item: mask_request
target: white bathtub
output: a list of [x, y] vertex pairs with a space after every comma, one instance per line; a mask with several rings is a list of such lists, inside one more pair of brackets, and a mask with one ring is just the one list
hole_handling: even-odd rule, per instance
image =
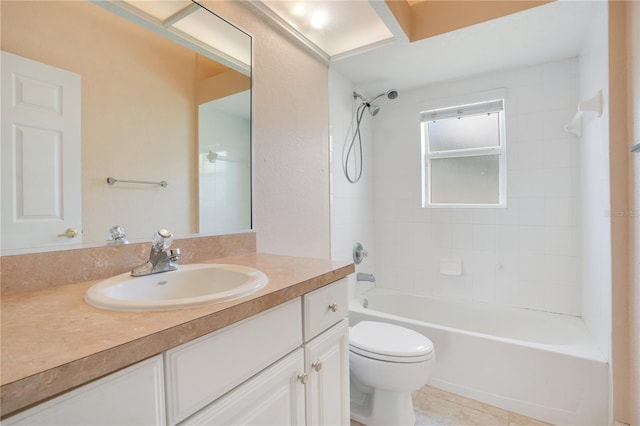
[[606, 359], [595, 345], [580, 318], [474, 302], [444, 300], [405, 294], [390, 290], [374, 288], [350, 302], [349, 313], [352, 325], [363, 320], [383, 321], [411, 328], [427, 336], [435, 345], [436, 361], [430, 385], [448, 391], [554, 424], [571, 425], [605, 425], [609, 423], [609, 369]]

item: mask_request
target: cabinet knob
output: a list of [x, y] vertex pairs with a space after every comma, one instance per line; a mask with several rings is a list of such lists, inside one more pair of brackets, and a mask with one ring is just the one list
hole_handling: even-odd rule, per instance
[[306, 384], [308, 380], [308, 374], [306, 373], [305, 373], [298, 375], [298, 379], [302, 384]]
[[312, 363], [311, 367], [317, 372], [318, 372], [322, 369], [322, 365], [321, 361], [317, 361], [313, 363]]
[[338, 310], [338, 305], [335, 303], [332, 304], [327, 308], [333, 312], [337, 312]]
[[59, 237], [75, 238], [78, 234], [78, 230], [75, 228], [68, 228], [64, 233], [56, 235]]

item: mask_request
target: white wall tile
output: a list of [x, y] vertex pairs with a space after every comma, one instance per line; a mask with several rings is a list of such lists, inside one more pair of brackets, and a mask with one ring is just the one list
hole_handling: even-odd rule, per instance
[[577, 214], [577, 200], [573, 197], [566, 198], [566, 197], [559, 198], [558, 196], [554, 198], [545, 198], [544, 202], [545, 204], [545, 225], [550, 227], [561, 226], [573, 226], [576, 224]]
[[521, 142], [518, 147], [519, 156], [518, 161], [519, 169], [539, 169], [545, 166], [545, 160], [544, 139], [529, 139]]
[[493, 225], [473, 224], [473, 249], [483, 251], [496, 250], [497, 233], [498, 225]]
[[497, 212], [497, 219], [496, 223], [500, 225], [514, 225], [519, 224], [519, 207], [520, 199], [512, 197], [508, 197], [507, 202], [506, 208], [499, 209]]
[[498, 282], [510, 286], [517, 287], [519, 278], [519, 254], [515, 251], [496, 251], [495, 266], [496, 282]]
[[497, 224], [497, 215], [498, 209], [490, 208], [477, 208], [472, 210], [472, 224]]
[[571, 256], [555, 255], [545, 255], [545, 261], [544, 268], [546, 272], [546, 277], [545, 282], [550, 284], [561, 285], [571, 287], [577, 283], [578, 268], [577, 265], [576, 258]]
[[544, 198], [523, 197], [519, 199], [519, 225], [542, 226], [545, 224], [545, 211]]
[[532, 198], [535, 197], [544, 197], [545, 195], [554, 196], [554, 195], [546, 193], [550, 190], [545, 186], [549, 184], [554, 184], [551, 177], [548, 177], [548, 170], [544, 169], [519, 169], [519, 196]]
[[547, 254], [562, 255], [571, 255], [572, 251], [573, 233], [571, 228], [567, 227], [553, 227], [551, 228], [546, 228], [545, 233], [545, 251]]
[[473, 225], [466, 223], [453, 223], [451, 231], [451, 247], [455, 249], [471, 249], [473, 246]]
[[495, 286], [495, 302], [499, 304], [507, 305], [512, 306], [520, 306], [519, 289], [519, 285], [517, 280], [511, 281], [507, 280], [503, 280], [497, 279]]
[[473, 223], [473, 209], [465, 208], [459, 209], [452, 209], [452, 222], [459, 224], [469, 224]]
[[521, 86], [516, 89], [518, 112], [523, 115], [530, 113], [537, 113], [545, 110], [546, 95], [542, 89], [541, 91], [541, 86], [532, 84], [532, 85]]
[[520, 197], [519, 182], [519, 170], [508, 170], [507, 175], [507, 197]]
[[518, 127], [517, 130], [517, 137], [519, 142], [519, 146], [526, 141], [543, 140], [543, 126], [544, 112], [537, 112], [530, 113], [523, 112], [516, 117]]
[[570, 168], [555, 168], [553, 169], [547, 169], [542, 173], [541, 180], [542, 187], [544, 191], [543, 195], [547, 197], [570, 197], [574, 194], [572, 190], [572, 176]]
[[541, 84], [542, 80], [542, 73], [543, 65], [532, 65], [534, 66], [525, 67], [515, 70], [515, 75], [516, 83], [517, 87]]
[[520, 306], [531, 309], [542, 310], [546, 310], [546, 303], [545, 286], [543, 283], [534, 281], [522, 281], [519, 290], [519, 302]]
[[431, 208], [431, 219], [432, 223], [452, 223], [452, 213], [451, 209], [447, 208]]
[[572, 287], [570, 286], [544, 285], [545, 290], [544, 299], [544, 310], [555, 313], [569, 314], [572, 312], [573, 296]]
[[451, 248], [452, 240], [452, 225], [449, 223], [439, 223], [433, 225], [433, 235], [435, 247], [440, 248]]
[[[418, 89], [398, 100], [381, 120], [373, 122], [375, 170], [373, 206], [375, 220], [376, 270], [380, 269], [387, 287], [445, 298], [470, 299], [565, 313], [579, 312], [581, 294], [578, 264], [581, 244], [578, 236], [580, 195], [577, 189], [582, 177], [576, 170], [580, 163], [574, 157], [580, 153], [579, 142], [564, 132], [563, 127], [575, 109], [577, 94], [576, 59], [547, 63]], [[446, 98], [448, 93], [482, 92], [500, 86], [509, 88], [510, 97], [507, 103], [507, 207], [498, 209], [450, 208], [421, 208], [420, 148], [419, 131], [407, 117], [414, 113], [414, 99]], [[455, 278], [439, 274], [439, 259], [458, 256], [463, 260], [463, 275]], [[364, 213], [356, 208], [349, 213], [336, 212], [336, 220], [348, 221]], [[402, 257], [401, 251], [413, 250], [413, 256]], [[402, 282], [389, 284], [391, 278]]]
[[539, 226], [519, 226], [519, 252], [525, 254], [545, 254], [545, 227]]
[[497, 228], [498, 235], [497, 239], [496, 248], [498, 251], [505, 252], [509, 252], [518, 253], [519, 247], [519, 225], [499, 225]]
[[545, 282], [546, 274], [544, 269], [545, 261], [545, 256], [542, 254], [520, 254], [519, 261], [519, 278], [521, 282], [532, 281], [540, 283]]
[[572, 154], [572, 141], [565, 136], [561, 139], [551, 138], [547, 138], [543, 140], [539, 147], [543, 153], [543, 158], [540, 164], [545, 168], [571, 168], [573, 159]]

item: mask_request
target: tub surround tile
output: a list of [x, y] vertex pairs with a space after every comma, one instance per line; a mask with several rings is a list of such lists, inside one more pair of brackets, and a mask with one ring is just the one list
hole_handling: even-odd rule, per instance
[[[507, 204], [500, 208], [426, 208], [420, 228], [413, 222], [413, 233], [395, 232], [394, 226], [415, 214], [414, 209], [423, 201], [419, 181], [415, 181], [413, 192], [407, 195], [407, 183], [401, 163], [389, 164], [384, 156], [374, 155], [376, 177], [385, 187], [374, 186], [374, 198], [385, 202], [375, 202], [375, 232], [376, 268], [383, 266], [388, 269], [411, 267], [397, 255], [404, 247], [416, 247], [415, 271], [427, 269], [427, 264], [436, 264], [444, 256], [443, 251], [471, 250], [470, 258], [478, 264], [487, 252], [495, 254], [497, 260], [504, 252], [512, 255], [508, 265], [503, 265], [504, 274], [496, 267], [496, 289], [492, 290], [486, 272], [476, 276], [476, 268], [465, 268], [465, 273], [473, 273], [473, 289], [465, 283], [457, 289], [449, 291], [451, 280], [438, 274], [423, 278], [435, 281], [426, 285], [416, 281], [412, 284], [379, 282], [380, 287], [391, 287], [409, 292], [416, 288], [431, 287], [432, 293], [445, 297], [464, 298], [573, 315], [580, 314], [581, 299], [572, 292], [570, 304], [566, 299], [567, 291], [544, 287], [549, 284], [581, 287], [579, 269], [560, 264], [567, 258], [581, 259], [583, 247], [598, 246], [581, 240], [594, 233], [582, 233], [580, 215], [582, 211], [601, 211], [581, 207], [580, 183], [584, 182], [584, 171], [580, 175], [580, 154], [584, 146], [573, 136], [563, 131], [567, 118], [573, 115], [578, 99], [577, 58], [573, 58], [509, 70], [490, 76], [475, 76], [416, 89], [409, 95], [426, 100], [448, 97], [452, 93], [481, 92], [491, 87], [506, 87], [509, 92], [506, 116]], [[386, 132], [373, 135], [377, 145], [386, 149], [394, 145], [394, 158], [414, 158], [413, 147], [389, 144], [389, 129], [403, 133], [407, 122], [387, 116], [384, 121]], [[550, 296], [550, 289], [562, 298], [561, 302]], [[560, 274], [555, 274], [546, 267], [551, 263]], [[391, 240], [390, 235], [394, 235], [393, 246], [382, 248]], [[384, 213], [390, 208], [394, 209], [394, 217]], [[505, 279], [512, 279], [513, 283], [506, 284]], [[421, 232], [428, 226], [429, 233]]]
[[263, 271], [269, 278], [269, 285], [254, 294], [237, 300], [186, 309], [154, 312], [120, 312], [103, 310], [87, 305], [83, 299], [86, 289], [97, 281], [92, 281], [48, 287], [29, 292], [20, 292], [4, 295], [2, 299], [1, 384], [2, 417], [16, 411], [159, 353], [300, 296], [353, 273], [355, 267], [351, 263], [263, 254], [250, 253], [245, 255], [216, 259], [207, 263], [232, 263], [254, 267]]

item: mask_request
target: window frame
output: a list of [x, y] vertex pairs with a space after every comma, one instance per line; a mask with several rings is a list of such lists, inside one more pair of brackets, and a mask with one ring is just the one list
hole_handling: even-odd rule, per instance
[[[435, 103], [420, 105], [419, 118], [422, 154], [422, 208], [507, 208], [506, 180], [507, 182], [506, 126], [507, 94], [505, 89], [501, 89], [474, 96], [453, 98]], [[498, 203], [432, 203], [431, 198], [431, 174], [432, 170], [431, 161], [435, 159], [458, 158], [478, 156], [486, 156], [488, 155], [498, 155]], [[487, 105], [498, 101], [502, 101], [502, 109], [496, 112], [499, 116], [499, 146], [468, 148], [440, 151], [430, 151], [427, 130], [429, 120], [424, 118], [426, 113], [439, 110], [458, 109], [483, 104]], [[478, 112], [459, 115], [463, 117], [477, 115]]]

